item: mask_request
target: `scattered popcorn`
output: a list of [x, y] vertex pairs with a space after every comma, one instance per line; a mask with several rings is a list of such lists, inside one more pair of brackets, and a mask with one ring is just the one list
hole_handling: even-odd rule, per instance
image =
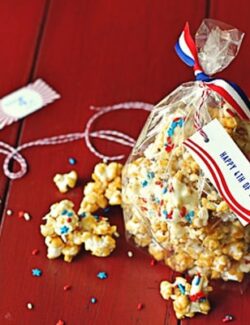
[[54, 182], [61, 193], [65, 193], [70, 189], [74, 188], [76, 184], [78, 176], [75, 170], [70, 172], [65, 174], [56, 174], [53, 179]]
[[112, 237], [118, 237], [116, 226], [111, 226], [109, 223], [107, 218], [102, 218], [101, 220], [97, 220], [94, 216], [89, 213], [85, 213], [85, 215], [81, 217], [78, 216], [73, 209], [74, 205], [72, 201], [66, 200], [61, 201], [61, 202], [53, 204], [50, 209], [49, 213], [45, 215], [46, 224], [40, 226], [41, 233], [45, 238], [45, 243], [48, 247], [47, 254], [47, 258], [52, 259], [57, 258], [62, 255], [64, 256], [64, 261], [71, 262], [74, 256], [78, 254], [83, 244], [84, 244], [86, 250], [90, 250], [94, 256], [109, 256], [116, 246], [116, 240]]
[[85, 212], [89, 212], [92, 213], [98, 210], [99, 208], [106, 209], [108, 205], [121, 205], [121, 178], [122, 164], [113, 162], [109, 164], [104, 163], [100, 163], [95, 166], [94, 171], [92, 175], [93, 182], [88, 182], [84, 188], [84, 197], [81, 203], [78, 213], [80, 215]]
[[116, 230], [116, 226], [112, 226], [108, 223], [107, 218], [102, 218], [99, 222], [91, 214], [82, 219], [82, 226], [85, 231], [82, 235], [82, 240], [85, 246], [85, 250], [91, 251], [92, 255], [101, 257], [105, 257], [111, 254], [111, 252], [115, 249], [116, 245], [116, 241], [113, 237], [117, 237], [119, 236]]
[[65, 322], [62, 320], [58, 320], [56, 324], [57, 325], [65, 325]]
[[210, 305], [207, 296], [210, 291], [212, 291], [212, 287], [209, 287], [207, 277], [199, 275], [195, 275], [190, 285], [185, 278], [180, 277], [176, 277], [175, 282], [171, 283], [167, 281], [162, 281], [160, 285], [160, 292], [163, 298], [167, 301], [170, 297], [173, 301], [174, 310], [178, 319], [182, 319], [185, 317], [193, 317], [197, 313], [207, 314], [210, 309]]
[[99, 209], [100, 208], [105, 209], [108, 204], [108, 200], [105, 198], [104, 193], [105, 188], [104, 188], [102, 183], [98, 182], [90, 182], [85, 186], [84, 191], [84, 197], [81, 203], [79, 212], [77, 213], [80, 215], [85, 212], [89, 212], [92, 213]]

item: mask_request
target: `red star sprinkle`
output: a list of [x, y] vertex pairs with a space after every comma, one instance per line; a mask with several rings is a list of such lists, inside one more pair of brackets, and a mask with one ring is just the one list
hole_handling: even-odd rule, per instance
[[57, 320], [59, 321], [55, 324], [58, 325], [65, 325], [65, 322], [62, 320]]
[[181, 218], [182, 216], [183, 218], [186, 214], [187, 210], [185, 207], [182, 207], [180, 211]]
[[141, 303], [140, 302], [137, 306], [137, 310], [141, 310], [143, 308], [143, 304]]
[[157, 263], [157, 261], [153, 259], [150, 261], [150, 265], [153, 266], [155, 266]]
[[18, 213], [18, 217], [21, 218], [23, 218], [24, 214], [24, 211], [19, 211]]
[[70, 285], [65, 285], [63, 288], [64, 291], [67, 291], [72, 288], [71, 287]]

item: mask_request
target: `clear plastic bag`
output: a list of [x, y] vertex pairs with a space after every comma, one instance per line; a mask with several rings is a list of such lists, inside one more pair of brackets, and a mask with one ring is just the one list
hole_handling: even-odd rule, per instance
[[[191, 275], [198, 272], [214, 279], [242, 281], [244, 274], [250, 272], [250, 256], [249, 252], [250, 234], [250, 226], [243, 227], [238, 219], [203, 173], [190, 154], [183, 145], [183, 141], [189, 137], [197, 131], [197, 115], [200, 128], [216, 117], [246, 155], [250, 154], [250, 123], [232, 114], [232, 110], [229, 104], [217, 93], [208, 88], [201, 80], [183, 84], [161, 101], [152, 111], [123, 169], [123, 208], [126, 232], [129, 238], [133, 240], [136, 245], [145, 249], [158, 261], [162, 261], [176, 271], [181, 272], [187, 271]], [[232, 27], [210, 20], [204, 20], [196, 35], [196, 41], [198, 52], [199, 62], [206, 74], [210, 75], [221, 70], [227, 66], [237, 54], [243, 37], [242, 33]]]

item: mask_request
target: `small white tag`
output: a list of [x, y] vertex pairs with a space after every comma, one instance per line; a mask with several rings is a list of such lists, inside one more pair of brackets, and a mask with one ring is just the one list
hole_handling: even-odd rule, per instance
[[51, 87], [42, 80], [38, 79], [33, 83], [14, 92], [4, 97], [0, 101], [0, 129], [38, 110], [57, 99], [60, 98], [60, 95], [54, 91]]
[[231, 209], [237, 216], [244, 226], [250, 222], [250, 163], [233, 140], [227, 133], [223, 127], [217, 119], [215, 119], [202, 128], [208, 137], [209, 141], [205, 142], [203, 136], [198, 132], [183, 142], [187, 149], [188, 149], [203, 171], [205, 175], [211, 182], [230, 207]]

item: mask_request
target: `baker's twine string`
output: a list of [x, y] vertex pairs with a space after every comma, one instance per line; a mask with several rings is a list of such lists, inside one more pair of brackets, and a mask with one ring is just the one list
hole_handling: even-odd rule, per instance
[[[109, 161], [122, 160], [126, 155], [107, 156], [98, 151], [91, 142], [91, 138], [97, 138], [118, 143], [125, 146], [133, 147], [135, 143], [135, 139], [124, 133], [114, 130], [105, 130], [91, 131], [94, 122], [103, 115], [116, 110], [128, 110], [133, 109], [151, 111], [153, 107], [152, 104], [141, 102], [126, 102], [110, 106], [100, 107], [91, 106], [90, 109], [97, 112], [89, 119], [83, 132], [73, 133], [49, 137], [32, 141], [21, 145], [16, 148], [0, 140], [0, 154], [6, 155], [3, 165], [3, 171], [6, 176], [11, 179], [17, 179], [22, 177], [27, 173], [28, 167], [26, 159], [22, 156], [20, 152], [25, 149], [37, 146], [41, 146], [54, 145], [72, 142], [77, 140], [84, 139], [87, 147], [94, 155], [101, 159]], [[10, 169], [10, 163], [12, 159], [19, 164], [19, 170], [13, 173]]]
[[204, 83], [201, 83], [200, 86], [203, 89], [201, 98], [200, 103], [200, 104], [194, 115], [194, 125], [197, 130], [204, 139], [205, 143], [209, 141], [209, 139], [207, 135], [203, 129], [202, 118], [201, 119], [202, 114], [201, 109], [202, 111], [203, 105], [204, 105], [209, 93], [209, 90]]

